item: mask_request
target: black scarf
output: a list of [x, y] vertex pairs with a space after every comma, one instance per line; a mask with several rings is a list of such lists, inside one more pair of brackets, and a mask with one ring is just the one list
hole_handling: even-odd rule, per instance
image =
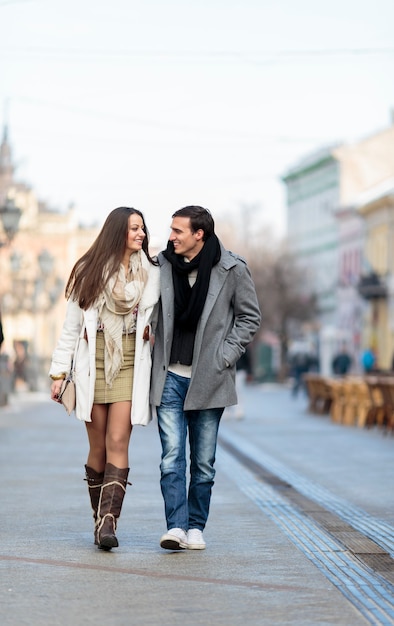
[[[221, 252], [218, 237], [214, 234], [207, 239], [198, 255], [188, 262], [180, 255], [175, 253], [173, 244], [169, 241], [163, 256], [171, 263], [175, 300], [174, 312], [175, 316], [174, 334], [171, 355], [171, 363], [179, 362], [186, 365], [190, 365], [192, 361], [195, 331], [203, 309], [208, 291], [212, 267], [220, 261]], [[195, 284], [191, 288], [188, 276], [196, 268], [198, 272]]]

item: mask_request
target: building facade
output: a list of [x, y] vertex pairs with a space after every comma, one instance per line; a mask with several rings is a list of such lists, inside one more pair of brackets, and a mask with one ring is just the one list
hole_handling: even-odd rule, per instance
[[358, 209], [365, 223], [364, 255], [365, 262], [359, 285], [359, 290], [366, 304], [364, 312], [363, 327], [363, 345], [370, 348], [375, 352], [379, 367], [386, 370], [393, 369], [394, 343], [394, 176], [378, 185], [365, 195]]
[[318, 347], [321, 371], [326, 375], [330, 374], [332, 358], [342, 344], [346, 343], [353, 357], [355, 371], [359, 370], [359, 357], [367, 340], [364, 328], [365, 318], [369, 316], [370, 305], [358, 288], [358, 283], [368, 261], [366, 250], [370, 230], [365, 222], [366, 213], [362, 207], [368, 196], [377, 186], [386, 184], [394, 176], [394, 125], [386, 129], [351, 145], [336, 145], [320, 150], [293, 166], [282, 178], [287, 190], [287, 216], [289, 245], [297, 256], [305, 274], [305, 288], [316, 297], [318, 305], [317, 335], [314, 339]]
[[18, 229], [12, 240], [8, 241], [7, 235], [0, 221], [0, 307], [4, 336], [1, 354], [8, 357], [8, 365], [13, 388], [49, 389], [49, 381], [47, 375], [50, 358], [63, 323], [66, 304], [64, 293], [65, 284], [74, 263], [90, 246], [98, 232], [97, 228], [83, 228], [78, 224], [76, 210], [71, 206], [64, 214], [52, 209], [39, 200], [31, 187], [16, 179], [7, 129], [5, 127], [0, 148], [0, 209], [11, 200], [21, 211]]

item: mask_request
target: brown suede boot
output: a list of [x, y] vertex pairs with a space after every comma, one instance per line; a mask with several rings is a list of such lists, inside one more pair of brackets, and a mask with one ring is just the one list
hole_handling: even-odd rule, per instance
[[100, 494], [100, 498], [98, 508], [98, 515], [97, 538], [99, 548], [107, 550], [118, 546], [118, 541], [115, 534], [117, 525], [117, 520], [120, 515], [126, 488], [129, 468], [120, 469], [108, 462], [105, 467], [105, 472]]
[[86, 465], [85, 466], [85, 473], [86, 477], [85, 480], [87, 481], [92, 510], [93, 510], [94, 528], [94, 542], [96, 546], [98, 543], [97, 537], [98, 515], [98, 508], [101, 490], [102, 485], [104, 477], [104, 472], [97, 472], [92, 468]]

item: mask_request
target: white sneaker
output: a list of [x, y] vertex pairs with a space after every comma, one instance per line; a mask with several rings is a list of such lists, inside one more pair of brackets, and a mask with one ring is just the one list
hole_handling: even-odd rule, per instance
[[171, 550], [175, 550], [184, 549], [188, 547], [187, 542], [187, 538], [186, 534], [184, 530], [180, 528], [172, 528], [165, 534], [161, 537], [160, 542], [160, 546], [165, 549]]
[[202, 530], [197, 529], [189, 529], [187, 533], [187, 548], [193, 550], [202, 550], [206, 548], [206, 544], [203, 538]]

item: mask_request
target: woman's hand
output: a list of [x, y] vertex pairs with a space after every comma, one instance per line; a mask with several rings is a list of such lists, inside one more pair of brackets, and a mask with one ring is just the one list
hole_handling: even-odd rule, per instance
[[53, 380], [51, 387], [51, 399], [55, 401], [56, 402], [60, 402], [59, 397], [60, 392], [63, 381], [62, 379], [54, 381]]

